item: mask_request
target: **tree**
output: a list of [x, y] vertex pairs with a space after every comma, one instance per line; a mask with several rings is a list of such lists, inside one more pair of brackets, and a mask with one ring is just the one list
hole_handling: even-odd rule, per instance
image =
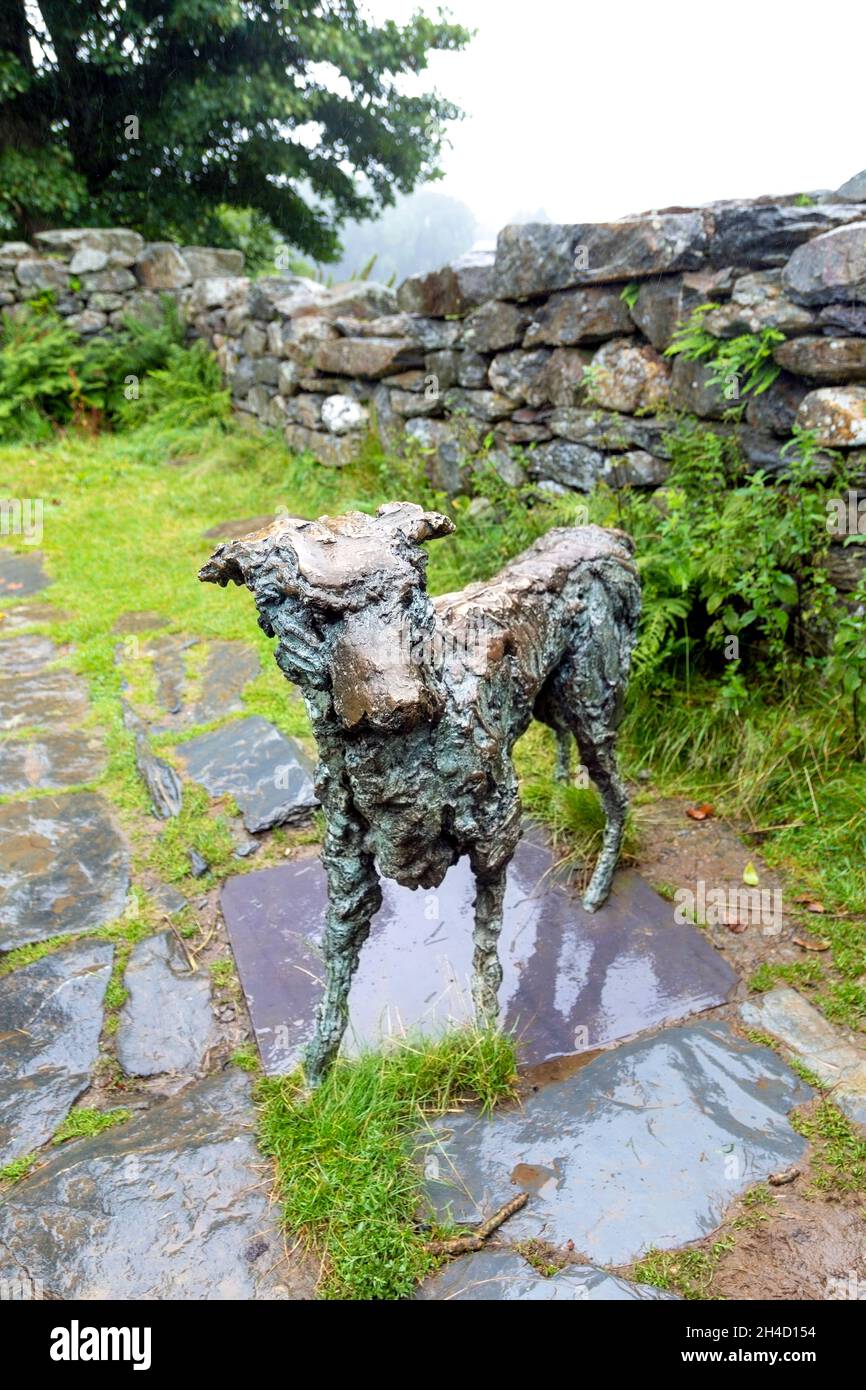
[[148, 0], [0, 0], [0, 219], [13, 235], [65, 223], [133, 225], [147, 237], [225, 243], [231, 238], [217, 211], [220, 204], [247, 209], [270, 222], [281, 238], [320, 261], [332, 260], [338, 251], [337, 231], [343, 219], [371, 217], [417, 184], [436, 177], [445, 123], [461, 113], [439, 94], [406, 95], [401, 78], [424, 71], [430, 50], [459, 50], [470, 38], [466, 30], [442, 17], [415, 16], [406, 25], [369, 23], [354, 0]]

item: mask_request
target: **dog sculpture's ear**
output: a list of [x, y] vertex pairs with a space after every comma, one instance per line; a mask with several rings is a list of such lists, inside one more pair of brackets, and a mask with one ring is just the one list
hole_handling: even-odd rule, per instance
[[454, 523], [446, 516], [437, 512], [427, 511], [416, 504], [405, 503], [387, 503], [377, 510], [377, 519], [382, 521], [392, 530], [398, 530], [410, 541], [417, 543], [450, 535], [455, 529]]

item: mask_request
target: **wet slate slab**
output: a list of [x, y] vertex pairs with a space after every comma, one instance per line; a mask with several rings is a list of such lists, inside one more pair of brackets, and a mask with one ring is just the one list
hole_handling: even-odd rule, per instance
[[[550, 851], [531, 837], [524, 837], [509, 869], [500, 957], [505, 971], [499, 998], [506, 1027], [520, 1038], [522, 1060], [533, 1063], [598, 1048], [664, 1023], [678, 1020], [723, 1002], [736, 981], [733, 971], [695, 928], [673, 923], [673, 909], [634, 872], [619, 873], [609, 903], [594, 915], [585, 914], [578, 900], [553, 873]], [[466, 859], [452, 868], [436, 892], [414, 891], [384, 881], [384, 896], [352, 986], [347, 1051], [408, 1028], [434, 1034], [472, 1017], [470, 992], [474, 882]], [[320, 937], [326, 905], [326, 879], [317, 858], [310, 858], [228, 880], [222, 892], [222, 906], [266, 1071], [290, 1071], [308, 1037], [321, 987]]]
[[118, 634], [125, 635], [134, 635], [147, 632], [167, 626], [169, 619], [163, 615], [151, 610], [132, 610], [120, 615], [114, 625], [113, 631]]
[[44, 589], [52, 582], [43, 570], [44, 557], [41, 551], [31, 551], [16, 553], [3, 548], [0, 552], [0, 605], [12, 600], [28, 597]]
[[200, 1067], [208, 1050], [218, 1040], [210, 1002], [210, 983], [205, 971], [191, 972], [187, 960], [172, 933], [162, 932], [140, 942], [134, 947], [125, 971], [124, 983], [130, 995], [121, 1010], [116, 1042], [118, 1059], [128, 1075], [147, 1076], [170, 1072], [194, 1072]]
[[250, 716], [176, 746], [176, 751], [189, 777], [204, 786], [211, 795], [231, 794], [240, 809], [246, 829], [253, 833], [306, 818], [317, 804], [313, 782], [314, 766], [298, 743], [282, 735], [270, 722], [259, 716]]
[[0, 985], [0, 1166], [41, 1146], [50, 1138], [75, 1101], [90, 1085], [90, 1070], [97, 1057], [102, 1018], [102, 1002], [111, 972], [113, 947], [104, 942], [75, 942], [2, 978]]
[[106, 761], [104, 751], [96, 739], [80, 731], [54, 732], [27, 739], [7, 739], [0, 741], [0, 793], [4, 794], [32, 789], [60, 789], [95, 780], [104, 772]]
[[179, 634], [164, 634], [148, 641], [143, 653], [152, 659], [156, 704], [155, 711], [138, 710], [139, 715], [149, 724], [152, 731], [162, 733], [189, 729], [241, 712], [243, 708], [242, 693], [248, 683], [261, 673], [259, 652], [243, 643], [227, 640], [215, 640], [207, 644], [198, 677], [192, 682], [188, 674], [188, 652], [199, 645], [199, 639]]
[[62, 934], [78, 934], [104, 925], [123, 914], [129, 881], [128, 851], [105, 800], [94, 793], [76, 793], [60, 797], [46, 797], [0, 805], [0, 952]]
[[530, 1191], [529, 1204], [508, 1222], [508, 1241], [537, 1237], [559, 1246], [573, 1239], [575, 1250], [593, 1264], [625, 1264], [651, 1248], [672, 1249], [713, 1232], [737, 1195], [801, 1159], [807, 1145], [787, 1121], [788, 1112], [814, 1094], [773, 1051], [738, 1038], [727, 1025], [690, 1024], [624, 1045], [598, 1057], [569, 1076], [540, 1087], [522, 1106], [499, 1110], [484, 1120], [474, 1110], [437, 1120], [423, 1142], [428, 1193], [436, 1211], [470, 1223], [485, 1218], [519, 1189]]
[[599, 1301], [678, 1300], [676, 1295], [651, 1286], [635, 1284], [589, 1265], [570, 1265], [550, 1277], [543, 1276], [518, 1254], [506, 1248], [479, 1251], [451, 1262], [421, 1286], [414, 1298], [421, 1301]]
[[51, 669], [62, 653], [47, 637], [36, 634], [21, 634], [3, 640], [0, 646], [0, 727], [6, 732], [21, 728], [51, 727], [61, 725], [65, 728], [82, 721], [89, 709], [86, 687], [83, 681], [67, 668]]
[[268, 1176], [252, 1133], [255, 1117], [248, 1078], [234, 1069], [188, 1087], [179, 1096], [156, 1105], [142, 1117], [92, 1138], [66, 1145], [45, 1166], [14, 1188], [0, 1210], [0, 1243], [6, 1256], [4, 1267], [27, 1271], [32, 1279], [42, 1282], [47, 1298], [98, 1300], [107, 1298], [201, 1300], [310, 1298], [313, 1284], [306, 1265], [285, 1260], [283, 1236], [277, 1226], [277, 1208], [269, 1203]]
[[856, 1123], [866, 1126], [866, 1055], [840, 1038], [831, 1024], [805, 999], [793, 989], [780, 987], [745, 1002], [740, 1006], [740, 1014], [746, 1024], [778, 1037], [794, 1051], [814, 1075], [833, 1091], [832, 1100]]
[[30, 601], [22, 601], [6, 607], [0, 607], [0, 637], [34, 625], [65, 621], [70, 617], [68, 613], [46, 602]]

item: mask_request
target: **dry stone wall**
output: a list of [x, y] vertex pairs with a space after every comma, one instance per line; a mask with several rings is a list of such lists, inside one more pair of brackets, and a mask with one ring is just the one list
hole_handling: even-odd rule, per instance
[[[390, 448], [410, 443], [427, 457], [435, 482], [452, 492], [469, 484], [473, 457], [481, 447], [508, 482], [531, 478], [546, 487], [587, 490], [598, 481], [653, 488], [666, 480], [671, 412], [691, 412], [721, 432], [736, 430], [746, 461], [773, 474], [785, 466], [782, 451], [795, 424], [814, 431], [820, 444], [847, 451], [866, 479], [866, 180], [860, 178], [833, 194], [727, 202], [650, 212], [609, 223], [506, 226], [493, 252], [473, 254], [394, 289], [367, 281], [329, 287], [287, 272], [248, 280], [240, 252], [150, 242], [125, 229], [72, 229], [39, 233], [31, 246], [9, 242], [0, 248], [0, 299], [5, 313], [46, 290], [54, 291], [58, 309], [80, 334], [109, 333], [126, 313], [172, 293], [184, 307], [192, 333], [212, 343], [238, 408], [281, 430], [292, 450], [307, 450], [328, 466], [348, 462], [372, 425]], [[703, 324], [719, 341], [773, 327], [785, 336], [773, 351], [781, 372], [768, 392], [750, 399], [739, 424], [725, 418], [731, 404], [702, 364], [664, 356], [677, 325], [708, 300], [718, 305]]]

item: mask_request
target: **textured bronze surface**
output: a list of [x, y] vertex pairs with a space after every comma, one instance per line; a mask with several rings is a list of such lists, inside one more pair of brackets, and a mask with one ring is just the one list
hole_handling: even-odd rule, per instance
[[629, 537], [593, 526], [552, 529], [490, 580], [433, 600], [426, 592], [426, 558], [420, 543], [452, 532], [450, 519], [408, 503], [390, 503], [371, 516], [359, 512], [311, 521], [282, 517], [261, 532], [221, 545], [199, 574], [202, 581], [245, 584], [255, 595], [261, 629], [277, 639], [276, 659], [285, 675], [302, 689], [320, 752], [316, 787], [327, 822], [322, 856], [329, 882], [329, 909], [324, 941], [326, 987], [306, 1065], [313, 1083], [336, 1055], [345, 1028], [349, 985], [381, 897], [380, 874], [408, 887], [436, 887], [456, 860], [467, 854], [476, 880], [473, 995], [479, 1019], [495, 1020], [502, 972], [497, 956], [506, 870], [520, 836], [520, 803], [511, 750], [534, 716], [554, 728], [561, 743], [560, 772], [567, 768], [572, 735], [601, 796], [607, 820], [601, 852], [583, 903], [592, 911], [608, 896], [628, 804], [615, 767], [614, 744], [641, 598]]

